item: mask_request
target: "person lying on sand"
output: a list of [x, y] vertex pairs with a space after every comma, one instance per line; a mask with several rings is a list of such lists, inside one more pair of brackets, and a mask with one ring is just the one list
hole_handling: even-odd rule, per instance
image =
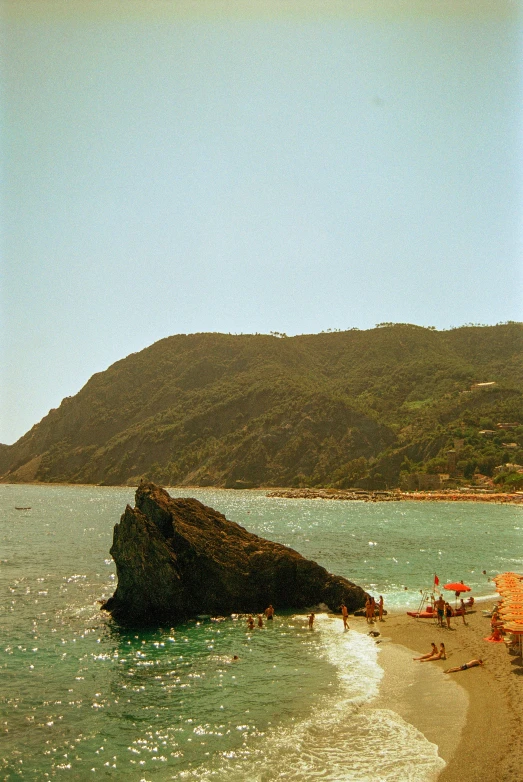
[[428, 653], [419, 657], [413, 658], [413, 660], [418, 661], [420, 661], [428, 659], [438, 654], [438, 650], [436, 644], [432, 642], [431, 645], [431, 651]]
[[443, 672], [446, 673], [457, 672], [469, 669], [470, 668], [478, 666], [481, 666], [485, 663], [480, 659], [474, 659], [463, 665], [447, 669]]
[[444, 643], [441, 642], [439, 652], [437, 649], [434, 654], [421, 660], [422, 662], [439, 660], [442, 659], [446, 659], [446, 652], [445, 648]]

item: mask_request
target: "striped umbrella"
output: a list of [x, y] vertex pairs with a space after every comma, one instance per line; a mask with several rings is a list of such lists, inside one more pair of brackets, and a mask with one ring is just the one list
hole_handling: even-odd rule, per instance
[[511, 621], [504, 624], [505, 631], [510, 633], [518, 637], [520, 649], [520, 654], [523, 658], [523, 621]]

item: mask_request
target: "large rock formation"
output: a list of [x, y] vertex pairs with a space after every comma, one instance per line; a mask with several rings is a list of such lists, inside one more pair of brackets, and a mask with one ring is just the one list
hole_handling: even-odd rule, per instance
[[116, 563], [118, 579], [117, 592], [102, 606], [123, 624], [152, 625], [165, 622], [173, 623], [200, 614], [225, 614], [245, 612], [260, 612], [272, 603], [277, 609], [310, 607], [322, 603], [337, 611], [343, 601], [351, 611], [364, 605], [366, 594], [362, 589], [343, 578], [329, 574], [324, 568], [291, 549], [256, 536], [195, 499], [173, 499], [165, 490], [150, 483], [143, 483], [137, 488], [135, 509], [128, 506], [114, 530], [113, 544], [110, 551]]

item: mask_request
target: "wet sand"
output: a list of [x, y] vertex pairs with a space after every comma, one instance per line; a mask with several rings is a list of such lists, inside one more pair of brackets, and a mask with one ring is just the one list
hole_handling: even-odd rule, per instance
[[[438, 745], [440, 756], [448, 763], [438, 778], [438, 782], [520, 782], [523, 778], [523, 662], [520, 656], [507, 651], [504, 643], [489, 643], [483, 639], [490, 634], [490, 621], [481, 612], [493, 604], [480, 602], [476, 610], [466, 616], [467, 625], [463, 624], [461, 617], [452, 620], [451, 630], [441, 629], [431, 620], [415, 619], [403, 614], [388, 614], [382, 623], [376, 622], [374, 626], [391, 643], [383, 642], [380, 664], [385, 670], [386, 680], [384, 698], [391, 687], [390, 675], [397, 675], [398, 663], [402, 663], [405, 676], [411, 679], [411, 698], [402, 700], [402, 716], [421, 731], [429, 740]], [[422, 663], [412, 661], [415, 652], [422, 654], [428, 652], [432, 641], [446, 644], [447, 660]], [[474, 658], [482, 658], [486, 665], [460, 672], [442, 675], [445, 669], [463, 664]], [[351, 618], [351, 628], [367, 632], [366, 620]], [[445, 695], [442, 709], [440, 697], [431, 699], [430, 692], [440, 685]], [[435, 676], [432, 669], [440, 669], [440, 676]], [[415, 667], [415, 680], [410, 665]]]

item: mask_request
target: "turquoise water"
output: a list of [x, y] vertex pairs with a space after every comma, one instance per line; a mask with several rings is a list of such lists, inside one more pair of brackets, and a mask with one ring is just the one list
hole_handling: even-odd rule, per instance
[[[141, 633], [122, 631], [100, 611], [98, 601], [115, 591], [115, 567], [109, 555], [113, 526], [135, 493], [118, 487], [0, 486], [1, 693], [0, 698], [0, 777], [5, 780], [90, 779], [99, 776], [116, 780], [306, 780], [432, 780], [443, 765], [436, 746], [393, 709], [375, 706], [383, 677], [379, 648], [363, 633], [343, 633], [340, 618], [319, 614], [314, 632], [306, 630], [306, 615], [280, 614], [272, 625], [249, 633], [242, 619], [213, 618]], [[478, 596], [494, 593], [487, 576], [508, 569], [522, 571], [522, 507], [457, 503], [350, 503], [266, 498], [262, 492], [199, 490], [189, 493], [256, 533], [288, 545], [385, 598], [386, 606], [401, 608], [419, 604], [419, 588], [431, 585], [434, 571], [442, 582], [464, 578]], [[31, 511], [17, 511], [14, 506], [31, 506]], [[190, 492], [171, 490], [176, 497]]]

